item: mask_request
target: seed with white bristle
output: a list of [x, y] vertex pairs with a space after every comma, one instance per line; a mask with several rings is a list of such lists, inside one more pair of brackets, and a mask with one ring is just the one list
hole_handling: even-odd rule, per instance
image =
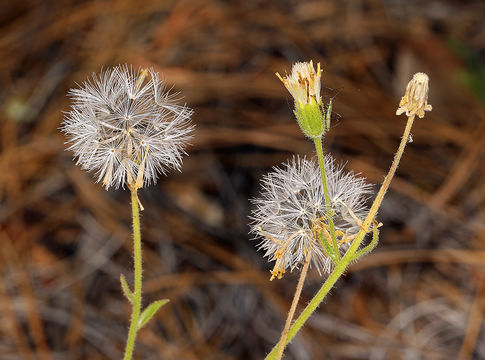
[[[280, 278], [288, 269], [292, 270], [304, 263], [307, 257], [311, 256], [311, 264], [316, 267], [319, 272], [328, 272], [331, 267], [331, 261], [318, 239], [318, 233], [329, 233], [329, 227], [325, 201], [320, 171], [317, 164], [313, 161], [297, 157], [280, 168], [276, 168], [262, 179], [262, 191], [260, 197], [253, 199], [255, 207], [251, 215], [251, 233], [260, 240], [259, 248], [265, 251], [264, 256], [276, 261], [272, 274], [272, 278], [276, 277]], [[363, 178], [357, 177], [352, 173], [345, 172], [341, 166], [337, 166], [331, 156], [327, 155], [325, 159], [325, 168], [333, 218], [336, 232], [341, 241], [356, 234], [360, 229], [359, 223], [355, 220], [363, 219], [367, 211], [365, 204], [367, 196], [371, 193], [371, 188]], [[345, 240], [341, 242], [341, 250], [346, 248]]]
[[180, 169], [185, 147], [192, 135], [193, 127], [189, 121], [193, 111], [185, 106], [178, 105], [175, 96], [167, 91], [165, 83], [153, 69], [139, 71], [125, 65], [121, 65], [94, 75], [78, 88], [70, 90], [69, 95], [72, 99], [71, 111], [66, 114], [62, 127], [68, 139], [69, 149], [73, 151], [78, 164], [84, 169], [95, 172], [97, 176], [97, 182], [101, 181], [106, 188], [133, 185], [135, 179], [137, 188], [155, 182], [160, 173], [164, 174], [168, 168]]

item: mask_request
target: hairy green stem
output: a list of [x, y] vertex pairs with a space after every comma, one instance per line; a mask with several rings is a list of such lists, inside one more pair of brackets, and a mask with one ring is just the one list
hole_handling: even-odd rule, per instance
[[283, 332], [279, 342], [280, 346], [279, 346], [277, 355], [276, 359], [280, 360], [283, 354], [286, 343], [286, 337], [287, 339], [289, 329], [302, 291], [304, 282], [307, 274], [311, 258], [311, 254], [308, 254], [301, 272], [300, 276], [294, 296], [287, 318]]
[[[291, 326], [286, 339], [285, 346], [289, 343], [302, 327], [311, 315], [318, 307], [354, 258], [354, 256], [368, 231], [368, 227], [373, 222], [385, 194], [395, 173], [409, 138], [410, 132], [414, 119], [414, 114], [408, 118], [405, 130], [398, 149], [394, 157], [393, 162], [388, 173], [385, 178], [369, 212], [360, 230], [352, 244], [343, 257], [340, 262], [337, 262], [335, 267], [320, 289], [314, 297]], [[265, 360], [274, 360], [280, 345], [278, 342], [273, 348], [271, 352], [266, 356]], [[318, 153], [318, 145], [317, 147], [317, 155]]]
[[393, 162], [388, 173], [385, 178], [369, 212], [365, 220], [363, 225], [364, 229], [367, 229], [375, 217], [384, 197], [384, 196], [388, 189], [391, 181], [396, 171], [403, 153], [406, 145], [408, 142], [415, 115], [411, 115], [408, 119], [399, 147], [394, 157]]
[[[338, 263], [332, 272], [324, 283], [321, 288], [295, 321], [293, 325], [289, 329], [287, 337], [286, 336], [285, 346], [289, 343], [305, 323], [310, 316], [320, 304], [323, 300], [327, 294], [343, 273], [347, 266], [346, 259], [346, 255], [339, 264]], [[279, 341], [272, 350], [266, 357], [265, 360], [274, 360], [280, 345]]]
[[318, 137], [313, 139], [315, 146], [319, 163], [320, 170], [322, 179], [322, 186], [323, 188], [328, 222], [330, 229], [330, 233], [335, 256], [338, 263], [340, 260], [340, 253], [338, 247], [333, 219], [331, 211], [331, 205], [329, 193], [326, 178], [324, 162], [323, 151], [322, 137]]
[[139, 212], [137, 190], [132, 188], [131, 195], [133, 226], [134, 254], [134, 286], [131, 321], [123, 360], [131, 360], [133, 354], [141, 309], [142, 287], [142, 247], [141, 242], [140, 219]]

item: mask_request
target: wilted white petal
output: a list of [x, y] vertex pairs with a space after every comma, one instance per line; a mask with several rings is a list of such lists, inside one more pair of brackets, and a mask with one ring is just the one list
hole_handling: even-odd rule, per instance
[[312, 60], [309, 62], [298, 62], [293, 65], [291, 73], [283, 78], [278, 73], [276, 74], [280, 79], [293, 97], [296, 103], [300, 105], [309, 104], [313, 102], [320, 104], [322, 102], [320, 94], [321, 88], [321, 75], [322, 71], [320, 67], [320, 63], [317, 64], [317, 70], [315, 71]]

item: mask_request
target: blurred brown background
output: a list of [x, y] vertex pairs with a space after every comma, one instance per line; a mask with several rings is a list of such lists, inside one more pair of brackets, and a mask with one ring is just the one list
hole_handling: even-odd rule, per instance
[[[166, 297], [172, 300], [138, 336], [136, 359], [262, 359], [278, 339], [296, 284], [296, 273], [269, 283], [270, 267], [248, 236], [249, 198], [257, 196], [261, 176], [296, 153], [313, 156], [312, 144], [303, 137], [291, 113], [292, 101], [274, 73], [289, 71], [293, 62], [313, 59], [322, 63], [325, 100], [335, 95], [333, 128], [326, 138], [326, 146], [339, 159], [377, 185], [384, 177], [407, 119], [393, 115], [406, 84], [416, 70], [429, 73], [431, 113], [416, 122], [412, 132], [414, 141], [409, 145], [378, 217], [383, 224], [379, 248], [353, 266], [286, 352], [287, 359], [485, 359], [484, 311], [485, 307], [485, 190], [484, 171], [485, 137], [485, 4], [480, 1], [408, 1], [404, 0], [318, 1], [214, 1], [210, 0], [154, 1], [61, 1], [7, 0], [0, 3], [0, 359], [121, 359], [130, 310], [120, 291], [119, 276], [123, 272], [131, 283], [132, 273], [129, 191], [106, 191], [73, 163], [58, 129], [69, 104], [66, 91], [102, 68], [123, 63], [156, 68], [195, 111], [196, 133], [181, 173], [173, 172], [139, 194], [145, 208], [142, 218], [145, 302]], [[324, 279], [311, 272], [303, 292], [302, 306], [312, 297]]]

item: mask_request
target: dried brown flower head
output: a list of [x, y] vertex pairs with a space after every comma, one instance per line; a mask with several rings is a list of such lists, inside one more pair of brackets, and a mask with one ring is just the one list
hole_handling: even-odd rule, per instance
[[405, 93], [400, 102], [399, 107], [396, 112], [396, 115], [399, 115], [405, 112], [407, 117], [412, 116], [417, 114], [420, 118], [424, 118], [424, 111], [432, 111], [432, 106], [427, 103], [428, 97], [428, 85], [429, 79], [428, 75], [424, 73], [419, 72], [414, 75], [412, 79], [408, 84]]

